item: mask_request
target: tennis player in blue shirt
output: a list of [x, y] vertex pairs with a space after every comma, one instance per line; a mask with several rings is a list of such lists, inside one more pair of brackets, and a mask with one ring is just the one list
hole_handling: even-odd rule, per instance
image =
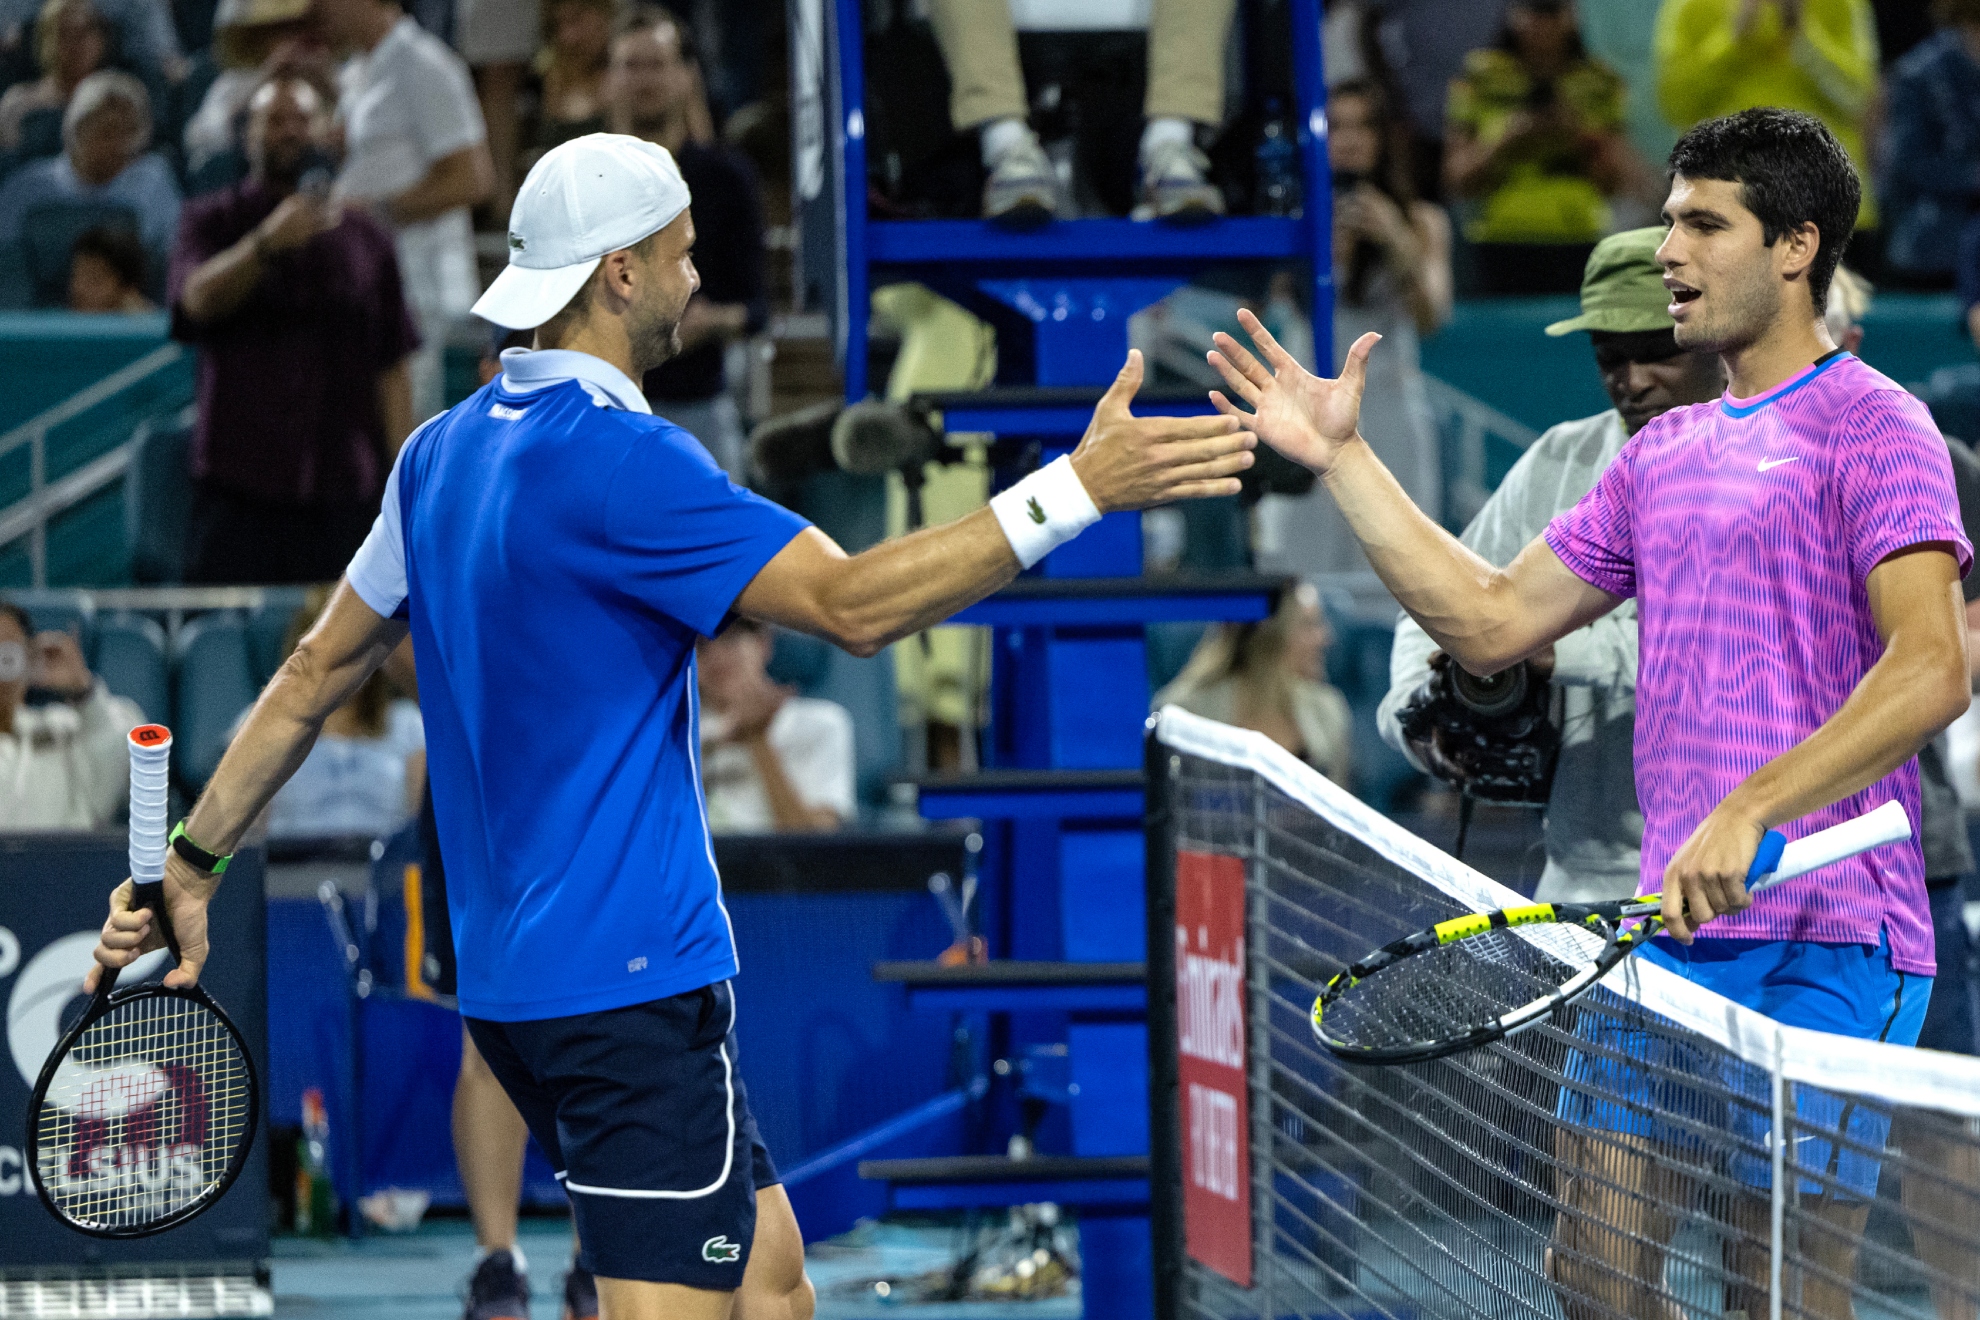
[[[1128, 412], [1142, 369], [1132, 353], [1075, 451], [997, 495], [987, 509], [850, 556], [799, 517], [730, 483], [694, 437], [651, 413], [635, 382], [678, 350], [677, 324], [697, 284], [688, 191], [667, 151], [632, 137], [596, 134], [554, 148], [530, 172], [511, 216], [509, 265], [474, 310], [499, 326], [535, 329], [535, 350], [509, 350], [500, 378], [418, 430], [399, 454], [377, 522], [321, 619], [265, 690], [193, 812], [175, 829], [164, 892], [184, 958], [167, 982], [190, 984], [207, 958], [205, 910], [227, 855], [309, 750], [324, 723], [411, 630], [419, 671], [431, 777], [459, 958], [459, 1000], [473, 1038], [563, 1179], [606, 1320], [807, 1320], [812, 1307], [797, 1224], [755, 1127], [736, 1066], [730, 979], [738, 969], [700, 798], [694, 645], [734, 613], [802, 631], [867, 656], [989, 594], [1107, 511], [1236, 492], [1255, 440], [1231, 418], [1137, 419]], [[160, 942], [125, 884], [115, 894], [96, 960], [117, 968]]]

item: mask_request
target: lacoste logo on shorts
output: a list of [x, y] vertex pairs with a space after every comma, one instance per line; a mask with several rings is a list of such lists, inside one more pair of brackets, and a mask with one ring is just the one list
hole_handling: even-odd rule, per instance
[[1800, 455], [1777, 459], [1764, 459], [1759, 461], [1757, 465], [1757, 471], [1764, 473], [1776, 467], [1799, 460]]
[[630, 960], [627, 964], [628, 973], [636, 973], [645, 969], [648, 965], [648, 957], [641, 956]]
[[736, 1263], [740, 1257], [740, 1244], [730, 1242], [724, 1234], [706, 1240], [701, 1249], [702, 1259], [712, 1263]]
[[1043, 525], [1047, 520], [1047, 516], [1043, 510], [1036, 496], [1028, 498], [1026, 507], [1028, 515], [1035, 524]]

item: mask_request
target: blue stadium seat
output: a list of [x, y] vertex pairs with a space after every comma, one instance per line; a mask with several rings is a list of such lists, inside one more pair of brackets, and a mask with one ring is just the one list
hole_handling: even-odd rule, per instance
[[126, 542], [130, 548], [132, 582], [144, 585], [175, 585], [183, 582], [187, 513], [193, 493], [187, 464], [194, 414], [189, 408], [174, 417], [148, 419], [139, 426], [133, 438], [137, 446], [124, 485]]
[[32, 285], [32, 304], [45, 308], [66, 305], [72, 254], [76, 240], [86, 231], [101, 226], [139, 232], [138, 216], [131, 207], [112, 203], [73, 201], [44, 203], [30, 208], [22, 220], [21, 240]]
[[247, 619], [248, 638], [252, 671], [258, 686], [265, 685], [285, 658], [283, 647], [290, 624], [300, 605], [301, 589], [296, 589], [296, 600], [282, 599], [272, 600], [249, 612]]
[[164, 721], [171, 713], [166, 634], [157, 621], [137, 614], [119, 614], [96, 619], [89, 663], [112, 693], [135, 701], [148, 721]]
[[89, 622], [79, 605], [52, 601], [44, 601], [33, 606], [28, 610], [35, 632], [68, 631], [75, 635], [82, 645], [86, 657], [90, 646]]
[[257, 695], [246, 620], [238, 611], [223, 611], [204, 615], [188, 624], [178, 635], [175, 668], [174, 760], [178, 778], [187, 792], [196, 794], [211, 777], [227, 747], [234, 722]]

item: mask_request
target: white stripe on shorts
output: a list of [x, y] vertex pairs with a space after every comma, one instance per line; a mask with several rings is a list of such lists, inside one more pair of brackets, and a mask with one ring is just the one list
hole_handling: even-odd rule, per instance
[[698, 1199], [714, 1193], [726, 1184], [732, 1171], [736, 1131], [736, 1123], [733, 1066], [726, 1048], [726, 1037], [733, 1032], [735, 1017], [735, 1003], [731, 984], [731, 1019], [719, 1052], [724, 1066], [724, 1082], [726, 1097], [727, 1133], [721, 1170], [715, 1179], [705, 1187], [690, 1191], [613, 1188], [580, 1184], [569, 1180], [565, 1171], [554, 1175], [565, 1187], [567, 1191], [627, 1199]]

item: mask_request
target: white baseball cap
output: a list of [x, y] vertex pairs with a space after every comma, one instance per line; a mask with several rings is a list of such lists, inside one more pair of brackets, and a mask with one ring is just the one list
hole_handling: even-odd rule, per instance
[[567, 305], [606, 254], [632, 246], [669, 225], [690, 206], [690, 192], [668, 150], [630, 135], [594, 133], [561, 144], [547, 152], [531, 169], [515, 200], [508, 230], [509, 264], [472, 308], [473, 314], [504, 328], [522, 330], [541, 326]]

